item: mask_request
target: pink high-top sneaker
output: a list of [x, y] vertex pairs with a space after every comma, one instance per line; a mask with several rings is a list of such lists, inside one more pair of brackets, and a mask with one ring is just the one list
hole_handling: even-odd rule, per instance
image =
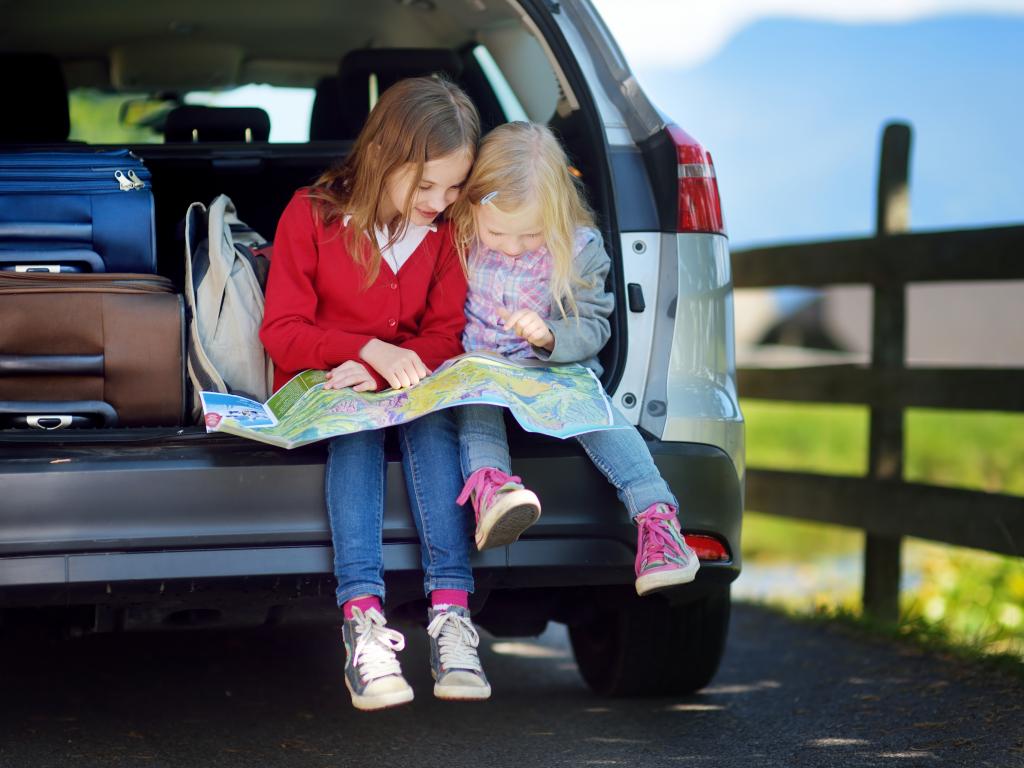
[[642, 595], [672, 586], [693, 581], [699, 566], [698, 556], [687, 544], [682, 534], [676, 511], [672, 506], [660, 503], [651, 506], [635, 518], [638, 529], [638, 541], [635, 565], [636, 580], [635, 584], [638, 595]]
[[480, 550], [513, 544], [522, 533], [540, 517], [541, 509], [537, 496], [523, 486], [518, 476], [511, 476], [495, 468], [484, 468], [474, 472], [467, 481], [456, 503], [462, 504], [471, 499], [476, 515], [476, 546]]

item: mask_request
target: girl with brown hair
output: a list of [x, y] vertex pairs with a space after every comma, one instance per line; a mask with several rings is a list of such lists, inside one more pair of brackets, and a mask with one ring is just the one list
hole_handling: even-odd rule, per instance
[[[447, 223], [438, 218], [456, 199], [473, 163], [479, 136], [479, 114], [459, 87], [432, 77], [403, 80], [382, 94], [344, 163], [294, 195], [279, 221], [260, 337], [275, 363], [275, 390], [304, 368], [327, 370], [327, 388], [363, 390], [412, 387], [444, 360], [460, 353], [467, 283]], [[378, 709], [408, 702], [414, 697], [394, 653], [404, 647], [403, 635], [387, 627], [382, 606], [384, 596], [382, 530], [385, 481], [384, 430], [374, 430], [336, 437], [330, 442], [325, 481], [346, 653], [345, 681], [357, 709]], [[456, 427], [450, 414], [443, 410], [397, 427], [406, 486], [420, 541], [425, 591], [431, 601], [428, 617], [435, 696], [447, 699], [485, 699], [491, 694], [476, 651], [479, 637], [469, 617], [468, 594], [473, 591], [467, 518], [455, 501], [461, 485]]]

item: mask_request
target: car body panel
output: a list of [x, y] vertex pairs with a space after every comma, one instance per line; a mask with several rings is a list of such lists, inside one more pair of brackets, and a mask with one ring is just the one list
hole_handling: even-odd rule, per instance
[[664, 440], [702, 443], [719, 447], [730, 456], [741, 479], [744, 472], [744, 425], [737, 395], [733, 338], [733, 297], [728, 242], [724, 236], [711, 234], [662, 235], [662, 259], [651, 365], [640, 426]]
[[[42, 449], [20, 459], [17, 471], [0, 458], [0, 485], [4, 490], [5, 524], [0, 530], [0, 589], [33, 584], [64, 584], [162, 579], [204, 579], [246, 575], [331, 574], [330, 534], [323, 498], [323, 451], [239, 452], [236, 440], [212, 437], [179, 447], [150, 450], [87, 447], [60, 451], [65, 462], [54, 464], [51, 450]], [[612, 489], [574, 442], [547, 441], [529, 457], [515, 456], [514, 468], [544, 500], [544, 515], [515, 546], [474, 554], [473, 568], [523, 568], [540, 565], [610, 568], [617, 576], [606, 583], [631, 581], [636, 532]], [[740, 492], [731, 461], [720, 451], [704, 446], [650, 442], [656, 461], [669, 483], [686, 499], [684, 522], [687, 530], [720, 534], [733, 555], [729, 567], [739, 569]], [[399, 461], [388, 464], [384, 534], [387, 570], [419, 570], [418, 546]]]

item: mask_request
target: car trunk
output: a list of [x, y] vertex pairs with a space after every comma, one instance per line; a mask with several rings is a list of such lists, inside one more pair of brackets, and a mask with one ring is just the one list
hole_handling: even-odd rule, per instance
[[[127, 143], [151, 171], [155, 208], [158, 272], [183, 291], [184, 269], [183, 219], [189, 204], [197, 201], [209, 204], [217, 195], [226, 194], [234, 201], [240, 218], [270, 241], [274, 236], [278, 218], [296, 188], [312, 183], [325, 170], [345, 157], [352, 145], [351, 137], [302, 143], [238, 142], [139, 144]], [[606, 145], [600, 119], [574, 56], [570, 53], [548, 11], [538, 10], [526, 1], [520, 5], [531, 18], [534, 29], [545, 37], [545, 46], [557, 60], [559, 105], [548, 121], [564, 141], [572, 163], [580, 175], [613, 260], [609, 287], [620, 296], [612, 322], [613, 338], [602, 354], [605, 385], [615, 386], [624, 354], [620, 266]], [[463, 66], [460, 82], [480, 108], [485, 130], [509, 117], [496, 87], [477, 63], [474, 40], [426, 25], [421, 32], [423, 45], [437, 45], [438, 40], [458, 41], [448, 50]], [[204, 428], [191, 422], [176, 428], [121, 428], [69, 430], [41, 434], [26, 430], [0, 430], [0, 441], [17, 443], [94, 444], [178, 439], [183, 435], [200, 435]], [[528, 26], [521, 17], [511, 16], [509, 7], [502, 6], [495, 32], [485, 30], [478, 35], [497, 47], [510, 45], [509, 23]], [[564, 86], [570, 87], [577, 109], [564, 109]], [[381, 24], [394, 22], [396, 9], [378, 10]], [[382, 71], [387, 69], [387, 49], [371, 49], [383, 62]], [[442, 1], [440, 10], [449, 13], [456, 4]], [[394, 48], [396, 58], [409, 54], [409, 49]], [[72, 68], [69, 83], [83, 76]], [[83, 27], [82, 39], [96, 33]], [[131, 57], [127, 55], [122, 65], [130, 69]], [[405, 38], [404, 45], [421, 44]], [[59, 43], [59, 28], [53, 39]], [[90, 151], [102, 145], [89, 144]]]

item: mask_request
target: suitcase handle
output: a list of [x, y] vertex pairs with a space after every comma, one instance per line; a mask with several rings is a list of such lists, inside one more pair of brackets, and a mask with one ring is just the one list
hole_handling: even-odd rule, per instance
[[90, 243], [93, 238], [93, 228], [91, 222], [0, 222], [0, 240], [9, 241], [37, 242], [58, 241], [77, 243]]
[[[75, 423], [76, 416], [69, 415], [41, 415], [27, 416], [23, 417], [26, 426], [33, 428], [50, 431], [65, 428]], [[16, 417], [14, 423], [19, 424], [22, 417]], [[76, 417], [78, 418], [88, 420], [86, 417]]]
[[84, 248], [43, 250], [0, 250], [0, 270], [23, 272], [28, 271], [51, 272], [73, 271], [92, 272], [105, 272], [105, 265], [101, 257], [94, 251]]
[[0, 417], [14, 425], [46, 430], [55, 430], [77, 426], [90, 426], [113, 427], [117, 425], [118, 418], [115, 410], [110, 404], [103, 401], [0, 401]]
[[8, 376], [29, 375], [47, 375], [100, 376], [104, 375], [104, 355], [0, 355], [0, 375]]

